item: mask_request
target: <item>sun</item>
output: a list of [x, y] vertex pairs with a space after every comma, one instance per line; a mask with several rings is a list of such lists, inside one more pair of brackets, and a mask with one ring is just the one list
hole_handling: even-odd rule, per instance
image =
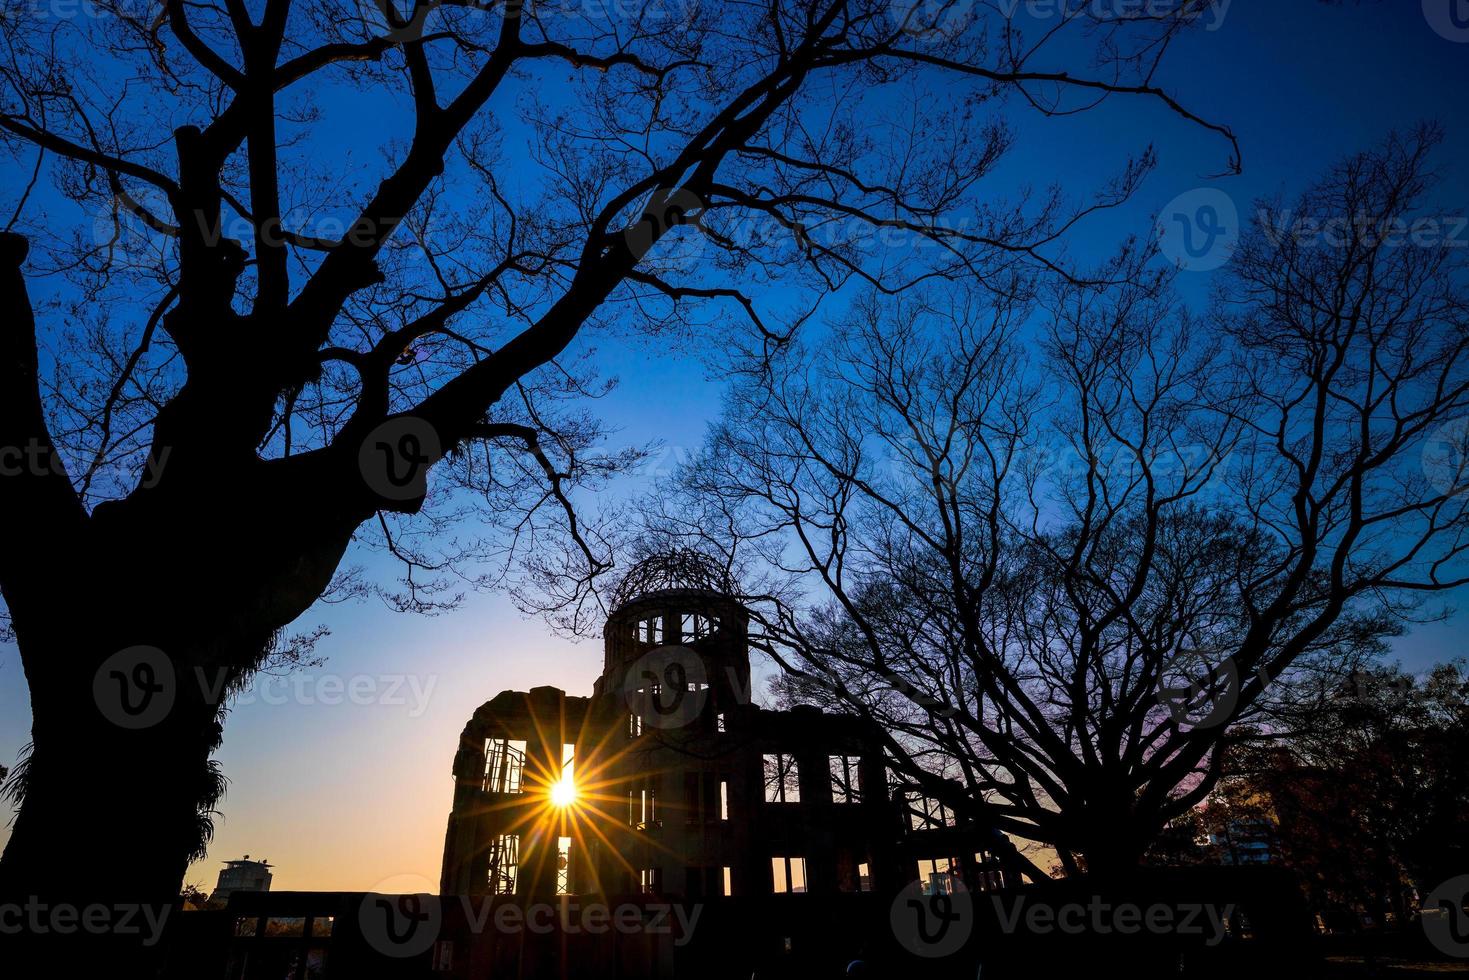
[[558, 808], [564, 808], [572, 806], [577, 800], [577, 791], [574, 783], [568, 777], [564, 779], [552, 785], [550, 789], [550, 798], [552, 805]]

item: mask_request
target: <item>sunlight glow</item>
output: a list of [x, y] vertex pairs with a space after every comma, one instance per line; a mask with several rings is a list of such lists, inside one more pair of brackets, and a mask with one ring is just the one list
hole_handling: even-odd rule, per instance
[[573, 782], [567, 777], [551, 786], [550, 795], [552, 805], [558, 808], [565, 808], [575, 804], [577, 797], [577, 791]]
[[[552, 732], [560, 732], [563, 738], [575, 731], [575, 741], [563, 742], [559, 770], [551, 753], [525, 755], [526, 775], [516, 786], [536, 786], [533, 794], [503, 793], [491, 809], [513, 810], [513, 819], [506, 823], [506, 835], [532, 834], [536, 839], [556, 839], [557, 848], [534, 848], [531, 866], [514, 871], [538, 876], [545, 861], [554, 861], [558, 894], [572, 894], [595, 887], [595, 881], [580, 879], [575, 855], [590, 853], [591, 848], [606, 848], [627, 875], [636, 876], [638, 870], [620, 852], [621, 843], [608, 834], [635, 833], [628, 823], [628, 806], [635, 788], [643, 787], [649, 775], [645, 766], [631, 767], [626, 762], [635, 745], [622, 737], [623, 727], [599, 725], [589, 730], [589, 717], [581, 719], [579, 729], [574, 718], [541, 718], [531, 715], [538, 742], [554, 744]], [[639, 832], [636, 839], [676, 858], [675, 850]], [[581, 762], [573, 757], [581, 746]]]

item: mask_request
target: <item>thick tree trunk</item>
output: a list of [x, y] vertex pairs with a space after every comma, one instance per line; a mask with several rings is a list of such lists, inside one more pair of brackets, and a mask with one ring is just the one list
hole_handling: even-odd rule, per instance
[[32, 706], [32, 747], [27, 765], [7, 777], [25, 795], [0, 863], [0, 943], [41, 947], [45, 960], [82, 975], [147, 976], [154, 966], [189, 861], [208, 837], [208, 813], [220, 790], [208, 756], [219, 741], [220, 701], [228, 681], [249, 675], [276, 632], [298, 618], [326, 590], [355, 529], [382, 504], [362, 477], [355, 449], [326, 450], [285, 461], [264, 461], [255, 453], [262, 403], [266, 424], [275, 389], [255, 376], [256, 389], [245, 390], [225, 374], [213, 385], [192, 380], [158, 417], [149, 474], [130, 495], [85, 512], [51, 446], [39, 392], [36, 344], [23, 277], [24, 239], [0, 233], [0, 305], [19, 314], [0, 324], [0, 399], [14, 403], [0, 414], [0, 445], [26, 447], [32, 469], [0, 482], [0, 507], [15, 520], [0, 556], [0, 584], [19, 646]]
[[216, 708], [182, 671], [167, 672], [172, 661], [146, 646], [105, 659], [96, 671], [81, 668], [32, 678], [32, 745], [23, 776], [24, 797], [0, 866], [0, 904], [24, 910], [18, 939], [44, 953], [47, 962], [81, 969], [105, 963], [110, 975], [148, 975], [162, 950], [160, 942], [175, 908], [188, 861], [201, 842], [200, 803], [217, 795], [209, 755], [217, 743]]
[[1134, 815], [1128, 813], [1109, 818], [1094, 814], [1086, 818], [1075, 849], [1085, 860], [1085, 874], [1092, 878], [1109, 881], [1121, 881], [1141, 866], [1154, 835], [1150, 835]]
[[1084, 853], [1085, 859], [1085, 873], [1090, 877], [1102, 880], [1113, 881], [1125, 880], [1126, 876], [1143, 864], [1143, 851], [1126, 840], [1120, 840], [1112, 843], [1099, 843], [1089, 847]]
[[[39, 948], [49, 963], [65, 964], [80, 974], [104, 965], [109, 976], [151, 976], [156, 969], [189, 861], [209, 839], [209, 812], [222, 786], [209, 757], [220, 741], [221, 708], [229, 685], [257, 665], [273, 634], [305, 610], [326, 586], [348, 536], [331, 546], [313, 546], [293, 527], [289, 544], [254, 533], [270, 557], [243, 545], [253, 527], [236, 538], [156, 533], [151, 551], [106, 540], [76, 554], [73, 588], [10, 604], [32, 704], [32, 748], [23, 771], [10, 774], [23, 788], [23, 800], [0, 864], [0, 917], [8, 906], [22, 910], [20, 935], [0, 933], [0, 940]], [[113, 560], [119, 554], [138, 556], [131, 563]]]

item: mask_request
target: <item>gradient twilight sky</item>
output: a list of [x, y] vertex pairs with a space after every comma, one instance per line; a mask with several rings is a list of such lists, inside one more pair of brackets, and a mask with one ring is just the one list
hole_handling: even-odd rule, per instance
[[[318, 649], [328, 663], [304, 675], [256, 685], [230, 714], [219, 759], [231, 783], [210, 855], [191, 869], [187, 880], [211, 887], [221, 861], [248, 853], [275, 863], [277, 890], [436, 890], [457, 736], [474, 708], [501, 690], [551, 684], [584, 696], [601, 667], [600, 642], [571, 643], [519, 615], [503, 596], [482, 595], [436, 620], [396, 614], [377, 604], [317, 606], [297, 626], [329, 625], [333, 633]], [[1216, 182], [1247, 214], [1256, 195], [1296, 192], [1333, 160], [1421, 119], [1436, 118], [1449, 130], [1439, 161], [1448, 179], [1444, 214], [1469, 215], [1469, 29], [1450, 40], [1433, 29], [1423, 7], [1469, 6], [1464, 0], [1392, 0], [1329, 7], [1309, 0], [1234, 0], [1217, 30], [1192, 32], [1174, 50], [1159, 81], [1198, 114], [1233, 126], [1244, 146], [1244, 176]], [[1093, 186], [1150, 141], [1159, 147], [1160, 165], [1130, 206], [1086, 227], [1075, 241], [1079, 251], [1150, 231], [1151, 215], [1225, 166], [1221, 142], [1156, 108], [1116, 101], [1093, 113], [1064, 120], [1025, 123], [1004, 175], [1020, 180]], [[660, 439], [665, 449], [643, 475], [627, 479], [615, 492], [635, 493], [697, 446], [718, 410], [721, 388], [698, 363], [645, 344], [618, 343], [598, 340], [603, 369], [623, 382], [599, 407], [628, 444]], [[29, 737], [28, 697], [15, 647], [0, 644], [0, 764], [10, 764]], [[1397, 652], [1410, 669], [1465, 654], [1463, 616], [1400, 639]], [[1198, 296], [1209, 277], [1196, 272], [1185, 276], [1188, 294]]]

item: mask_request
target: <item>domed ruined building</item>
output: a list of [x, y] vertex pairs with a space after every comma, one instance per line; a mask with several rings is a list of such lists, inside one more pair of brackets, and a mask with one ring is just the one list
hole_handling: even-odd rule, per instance
[[890, 796], [878, 732], [860, 717], [826, 714], [811, 706], [771, 712], [752, 703], [747, 612], [720, 565], [694, 552], [682, 551], [650, 558], [629, 570], [618, 589], [604, 632], [604, 669], [585, 698], [550, 687], [501, 692], [478, 709], [466, 725], [454, 763], [455, 794], [446, 835], [440, 891], [446, 895], [669, 895], [692, 899], [783, 894], [821, 896], [874, 891], [890, 894], [918, 878], [942, 888], [966, 878], [971, 888], [1000, 883], [988, 853], [959, 847], [946, 813], [921, 801], [900, 807]]

